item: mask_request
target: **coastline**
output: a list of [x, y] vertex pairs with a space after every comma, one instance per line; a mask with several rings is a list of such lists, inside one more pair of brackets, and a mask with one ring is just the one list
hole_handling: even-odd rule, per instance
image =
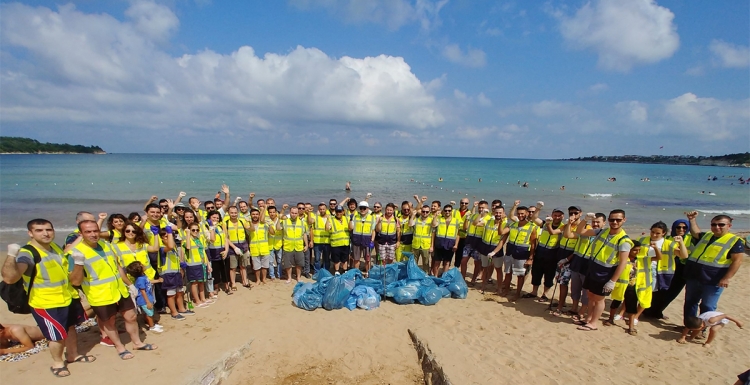
[[102, 151], [102, 152], [85, 153], [83, 152], [0, 152], [0, 155], [107, 155], [107, 152]]

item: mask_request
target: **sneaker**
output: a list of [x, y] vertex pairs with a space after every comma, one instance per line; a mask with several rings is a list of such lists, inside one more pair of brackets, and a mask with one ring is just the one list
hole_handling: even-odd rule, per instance
[[175, 316], [171, 316], [172, 319], [178, 321], [183, 321], [187, 318], [182, 315], [183, 314], [179, 314]]
[[163, 332], [163, 328], [159, 325], [154, 325], [154, 327], [147, 329], [150, 331], [156, 333], [161, 333]]
[[186, 316], [190, 316], [195, 315], [195, 312], [191, 310], [187, 310], [184, 312], [179, 312], [180, 315]]
[[167, 308], [163, 308], [158, 310], [158, 314], [160, 314], [164, 315], [169, 314], [169, 310]]
[[618, 314], [614, 316], [614, 319], [615, 321], [622, 320], [623, 317], [620, 315]]
[[340, 272], [337, 271], [335, 274], [335, 276], [340, 276], [341, 275]]
[[205, 308], [211, 305], [207, 302], [203, 302], [205, 303], [202, 303], [196, 306], [198, 308]]
[[115, 347], [115, 345], [111, 339], [107, 336], [106, 336], [101, 339], [99, 344], [105, 346], [111, 347]]

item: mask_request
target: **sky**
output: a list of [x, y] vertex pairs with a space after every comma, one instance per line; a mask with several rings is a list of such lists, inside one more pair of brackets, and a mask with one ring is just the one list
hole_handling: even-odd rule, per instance
[[716, 155], [750, 151], [750, 3], [746, 1], [630, 0], [552, 1], [427, 0], [320, 0], [254, 1], [167, 0], [99, 1], [70, 1], [0, 2], [0, 134], [29, 137], [45, 142], [97, 145], [114, 153], [223, 153], [447, 156], [551, 159], [598, 155]]

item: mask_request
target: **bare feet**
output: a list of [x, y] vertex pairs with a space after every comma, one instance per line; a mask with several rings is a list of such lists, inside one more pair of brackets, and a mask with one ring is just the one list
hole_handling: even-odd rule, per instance
[[682, 344], [686, 344], [687, 342], [685, 338], [683, 337], [682, 337], [678, 339], [677, 338], [676, 342]]
[[711, 344], [705, 343], [702, 345], [704, 348], [710, 348], [711, 346]]

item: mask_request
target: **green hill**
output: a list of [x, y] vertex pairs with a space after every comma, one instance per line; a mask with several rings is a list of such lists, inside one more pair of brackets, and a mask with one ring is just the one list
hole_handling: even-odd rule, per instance
[[0, 153], [14, 153], [23, 154], [46, 153], [81, 154], [107, 154], [104, 150], [98, 146], [89, 146], [51, 143], [42, 143], [36, 140], [28, 138], [0, 136]]
[[659, 155], [645, 156], [635, 155], [613, 156], [602, 156], [584, 157], [566, 160], [626, 163], [640, 163], [663, 164], [695, 165], [720, 166], [750, 167], [750, 152], [742, 153], [730, 154], [719, 156], [665, 156]]

